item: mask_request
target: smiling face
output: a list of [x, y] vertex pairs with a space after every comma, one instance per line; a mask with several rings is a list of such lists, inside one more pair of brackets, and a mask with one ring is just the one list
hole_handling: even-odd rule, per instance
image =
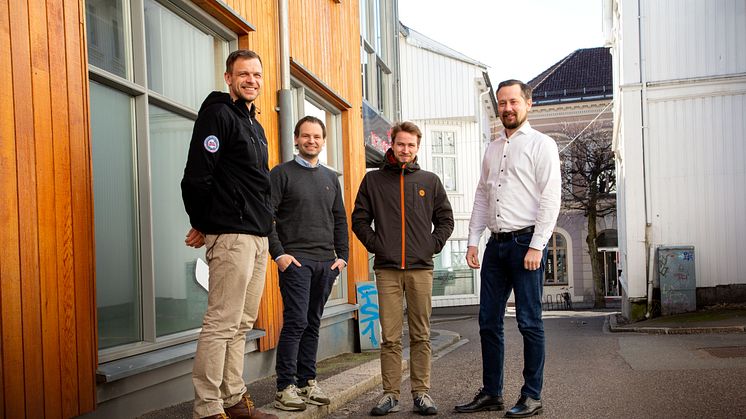
[[406, 163], [413, 162], [419, 149], [418, 139], [417, 135], [406, 131], [399, 131], [393, 140], [392, 149], [397, 161], [401, 163]]
[[263, 84], [262, 71], [262, 65], [259, 59], [253, 58], [238, 58], [233, 64], [231, 72], [224, 73], [224, 79], [229, 88], [229, 94], [234, 101], [240, 98], [250, 104], [257, 98], [261, 90]]
[[510, 135], [526, 121], [528, 112], [531, 108], [532, 102], [530, 98], [528, 100], [523, 97], [520, 85], [514, 84], [515, 85], [505, 86], [499, 89], [497, 93], [498, 113], [501, 121], [506, 130], [506, 134]]
[[301, 157], [313, 164], [318, 163], [318, 157], [323, 148], [325, 141], [323, 130], [321, 126], [317, 123], [309, 121], [302, 123], [298, 129], [298, 134], [295, 138], [295, 143]]

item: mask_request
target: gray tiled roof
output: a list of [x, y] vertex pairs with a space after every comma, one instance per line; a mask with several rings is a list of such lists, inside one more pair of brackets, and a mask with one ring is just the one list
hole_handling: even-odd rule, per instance
[[577, 49], [527, 83], [533, 88], [533, 104], [544, 104], [562, 102], [596, 100], [612, 97], [612, 58], [608, 47]]

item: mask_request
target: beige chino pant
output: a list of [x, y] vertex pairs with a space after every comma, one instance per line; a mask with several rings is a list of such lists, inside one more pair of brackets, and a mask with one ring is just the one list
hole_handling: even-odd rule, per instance
[[429, 269], [413, 269], [409, 270], [389, 269], [375, 269], [379, 306], [380, 322], [382, 330], [381, 361], [382, 381], [384, 393], [393, 394], [398, 400], [400, 392], [401, 377], [403, 316], [403, 298], [406, 296], [410, 343], [410, 378], [413, 397], [420, 393], [427, 393], [430, 388], [431, 354], [430, 331], [430, 317], [432, 309], [432, 293], [433, 271]]
[[218, 414], [239, 402], [246, 389], [243, 378], [243, 367], [247, 332], [252, 329], [257, 316], [264, 285], [268, 254], [268, 238], [244, 234], [205, 235], [206, 254], [209, 267], [209, 282], [208, 303], [199, 337], [193, 370], [193, 382], [195, 390], [194, 417], [199, 418]]

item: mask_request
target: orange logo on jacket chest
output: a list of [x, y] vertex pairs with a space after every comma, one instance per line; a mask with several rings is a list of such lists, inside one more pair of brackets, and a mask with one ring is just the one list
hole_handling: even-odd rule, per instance
[[424, 197], [425, 195], [425, 190], [423, 189], [419, 189], [419, 196]]

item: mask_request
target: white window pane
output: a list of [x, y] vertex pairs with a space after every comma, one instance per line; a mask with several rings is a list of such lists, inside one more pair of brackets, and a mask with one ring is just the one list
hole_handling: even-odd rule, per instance
[[442, 179], [446, 190], [451, 191], [456, 190], [456, 158], [442, 158], [443, 170], [443, 174]]
[[127, 63], [127, 55], [125, 37], [126, 20], [122, 0], [86, 0], [87, 38], [88, 60], [90, 64], [124, 78], [128, 78], [129, 73]]
[[183, 245], [184, 237], [190, 226], [188, 217], [183, 208], [180, 185], [187, 156], [193, 125], [193, 121], [151, 105], [149, 109], [150, 121], [151, 192], [153, 240], [153, 249], [156, 307], [156, 331], [159, 336], [197, 328], [201, 326], [202, 317], [207, 306], [207, 291], [196, 282], [195, 267], [198, 258], [205, 260], [204, 249], [194, 249]]
[[442, 251], [434, 257], [434, 263], [433, 296], [464, 295], [473, 295], [475, 291], [474, 271], [465, 264], [465, 256], [466, 240], [450, 240], [446, 242]]
[[141, 340], [140, 295], [139, 289], [138, 226], [135, 203], [135, 175], [133, 149], [133, 125], [132, 98], [122, 93], [91, 81], [90, 89], [93, 174], [95, 215], [96, 269], [96, 292], [98, 323], [98, 344], [101, 349]]
[[223, 48], [216, 48], [216, 39], [195, 27], [184, 19], [152, 0], [145, 0], [145, 26], [148, 84], [149, 88], [181, 104], [197, 109], [208, 93], [223, 85], [218, 83], [222, 76], [221, 66], [222, 54], [216, 55], [216, 50], [221, 53]]
[[455, 132], [445, 132], [443, 136], [443, 154], [455, 154]]
[[434, 131], [432, 134], [432, 152], [435, 154], [442, 154], [442, 133], [438, 131]]
[[438, 157], [434, 157], [433, 160], [433, 172], [441, 178], [441, 181], [443, 181], [443, 170], [442, 161], [443, 159]]

